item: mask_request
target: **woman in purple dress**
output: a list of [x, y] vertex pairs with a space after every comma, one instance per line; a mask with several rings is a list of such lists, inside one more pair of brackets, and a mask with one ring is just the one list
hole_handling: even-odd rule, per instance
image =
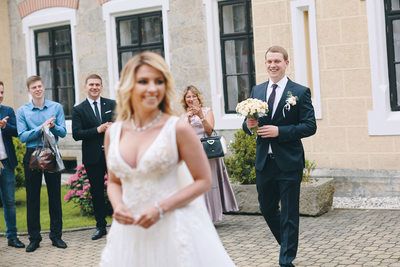
[[[213, 222], [222, 220], [222, 212], [238, 211], [238, 207], [236, 201], [232, 188], [230, 184], [228, 174], [224, 163], [223, 158], [216, 158], [212, 159], [209, 159], [212, 175], [212, 187], [205, 195], [206, 206]], [[211, 135], [214, 127], [214, 118], [212, 110], [208, 107], [203, 106], [204, 101], [202, 96], [198, 89], [192, 85], [189, 85], [184, 91], [181, 103], [185, 111], [185, 116], [187, 120], [191, 125], [200, 139], [205, 135]]]

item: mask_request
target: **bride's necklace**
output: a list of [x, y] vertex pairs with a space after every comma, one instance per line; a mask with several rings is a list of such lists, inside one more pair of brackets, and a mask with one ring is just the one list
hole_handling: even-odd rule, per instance
[[142, 127], [138, 127], [136, 126], [133, 118], [131, 120], [132, 125], [133, 129], [139, 132], [144, 131], [151, 127], [153, 125], [158, 122], [162, 115], [162, 111], [160, 110], [159, 114], [150, 122], [146, 125], [145, 125]]

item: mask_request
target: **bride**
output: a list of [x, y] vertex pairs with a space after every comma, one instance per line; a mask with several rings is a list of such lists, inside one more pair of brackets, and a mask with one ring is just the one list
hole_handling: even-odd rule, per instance
[[195, 133], [187, 122], [172, 115], [171, 102], [174, 96], [173, 83], [169, 68], [162, 57], [152, 52], [142, 52], [129, 60], [122, 71], [117, 93], [117, 120], [107, 131], [105, 137], [105, 150], [107, 161], [109, 178], [107, 191], [114, 210], [113, 221], [101, 259], [100, 266], [181, 267], [235, 266], [227, 254], [207, 213], [202, 196], [211, 187], [211, 174], [207, 158]]

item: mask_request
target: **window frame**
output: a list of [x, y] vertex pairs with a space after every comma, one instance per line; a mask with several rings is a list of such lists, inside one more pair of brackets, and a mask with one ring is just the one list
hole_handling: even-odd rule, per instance
[[[118, 63], [118, 67], [119, 73], [122, 69], [122, 65], [121, 54], [125, 52], [133, 52], [133, 53], [147, 50], [152, 49], [160, 49], [162, 52], [162, 56], [164, 56], [164, 41], [163, 20], [162, 11], [154, 11], [150, 12], [136, 14], [125, 16], [120, 16], [115, 18], [116, 28], [117, 50]], [[160, 21], [161, 37], [161, 41], [143, 45], [142, 42], [143, 36], [141, 30], [141, 20], [142, 18], [154, 16], [155, 15], [159, 15]], [[137, 32], [139, 33], [138, 40], [138, 45], [127, 45], [123, 46], [121, 45], [120, 28], [120, 22], [126, 20], [130, 19], [134, 19], [136, 17], [138, 22], [137, 27]]]
[[[71, 71], [74, 75], [74, 67], [72, 47], [71, 29], [70, 25], [61, 25], [63, 26], [58, 26], [34, 30], [33, 35], [34, 33], [35, 54], [35, 58], [37, 74], [40, 76], [40, 72], [39, 63], [43, 61], [50, 61], [52, 66], [52, 86], [51, 84], [53, 99], [51, 100], [61, 103], [59, 96], [59, 89], [57, 88], [58, 78], [54, 66], [56, 66], [56, 61], [62, 59], [70, 59], [72, 68]], [[63, 29], [68, 29], [71, 48], [70, 52], [56, 53], [55, 54], [54, 32]], [[38, 56], [38, 34], [42, 33], [47, 31], [49, 34], [50, 51], [49, 55]], [[73, 76], [72, 78], [72, 89], [73, 99], [75, 100], [75, 81]], [[71, 110], [71, 114], [67, 114], [64, 109], [65, 119], [72, 119], [72, 107]], [[72, 103], [68, 103], [74, 105], [75, 101]]]
[[[110, 98], [115, 98], [116, 96], [115, 87], [119, 80], [118, 55], [117, 49], [116, 26], [116, 17], [125, 16], [144, 13], [147, 12], [160, 11], [161, 9], [163, 20], [163, 33], [168, 33], [168, 22], [169, 1], [161, 0], [131, 1], [133, 0], [120, 0], [118, 1], [111, 1], [105, 2], [102, 6], [102, 11], [105, 27], [107, 52], [108, 72], [108, 85]], [[168, 65], [170, 64], [169, 43], [168, 34], [163, 34], [164, 54], [164, 58]]]
[[[22, 19], [22, 28], [25, 39], [26, 65], [26, 76], [28, 77], [37, 73], [36, 68], [35, 50], [34, 37], [34, 31], [40, 29], [65, 25], [70, 25], [71, 29], [71, 42], [73, 59], [77, 59], [76, 44], [77, 9], [62, 7], [53, 7], [39, 10], [32, 13]], [[79, 84], [79, 78], [78, 74], [79, 70], [79, 66], [76, 64], [73, 71], [74, 79], [74, 85]], [[72, 125], [71, 120], [66, 120], [66, 125], [67, 133], [72, 133]], [[79, 89], [75, 85], [75, 104], [79, 102], [79, 94], [76, 90]], [[30, 100], [31, 96], [29, 96]]]
[[389, 89], [390, 107], [392, 111], [400, 111], [399, 95], [397, 94], [398, 88], [397, 90], [396, 65], [400, 65], [400, 61], [396, 62], [395, 59], [394, 38], [393, 35], [393, 21], [398, 20], [400, 21], [400, 9], [395, 11], [391, 11], [391, 0], [384, 0], [385, 12], [386, 34], [387, 56], [388, 67], [389, 83]]
[[[248, 79], [249, 86], [248, 91], [249, 89], [248, 95], [250, 95], [252, 88], [256, 83], [255, 63], [253, 59], [254, 53], [254, 39], [252, 23], [251, 18], [252, 18], [251, 11], [251, 0], [226, 0], [224, 1], [218, 1], [219, 34], [221, 53], [222, 78], [223, 86], [223, 94], [224, 108], [225, 114], [233, 114], [237, 112], [234, 110], [229, 110], [229, 95], [228, 88], [227, 79], [232, 76], [237, 77], [246, 75]], [[227, 74], [226, 65], [225, 42], [231, 40], [245, 40], [248, 48], [249, 53], [247, 55], [247, 73]], [[224, 26], [223, 21], [223, 14], [222, 10], [224, 6], [233, 5], [239, 3], [244, 3], [246, 11], [246, 27], [245, 32], [235, 33], [223, 33]]]

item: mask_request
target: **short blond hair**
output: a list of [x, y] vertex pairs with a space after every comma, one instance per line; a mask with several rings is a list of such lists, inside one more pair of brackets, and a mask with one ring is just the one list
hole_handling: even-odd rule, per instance
[[196, 95], [199, 101], [200, 106], [203, 107], [204, 105], [203, 97], [201, 93], [195, 86], [191, 85], [190, 85], [186, 87], [183, 92], [183, 96], [181, 100], [181, 104], [185, 111], [187, 111], [188, 107], [188, 106], [185, 99], [189, 91]]
[[166, 92], [164, 98], [159, 106], [160, 110], [167, 114], [171, 115], [175, 113], [171, 105], [176, 96], [176, 92], [173, 88], [173, 79], [170, 70], [163, 57], [153, 52], [146, 51], [138, 54], [131, 58], [126, 64], [122, 70], [121, 73], [120, 81], [117, 87], [117, 121], [123, 121], [132, 118], [134, 111], [131, 101], [131, 94], [136, 82], [136, 74], [139, 68], [144, 65], [147, 65], [161, 72], [165, 79]]
[[289, 60], [288, 59], [288, 53], [285, 48], [284, 48], [280, 46], [274, 45], [276, 46], [272, 46], [266, 51], [265, 56], [265, 60], [268, 52], [275, 53], [280, 53], [282, 54], [285, 61]]
[[27, 89], [29, 89], [29, 86], [33, 83], [38, 81], [42, 81], [42, 78], [40, 76], [34, 75], [29, 77], [28, 77], [26, 81]]

